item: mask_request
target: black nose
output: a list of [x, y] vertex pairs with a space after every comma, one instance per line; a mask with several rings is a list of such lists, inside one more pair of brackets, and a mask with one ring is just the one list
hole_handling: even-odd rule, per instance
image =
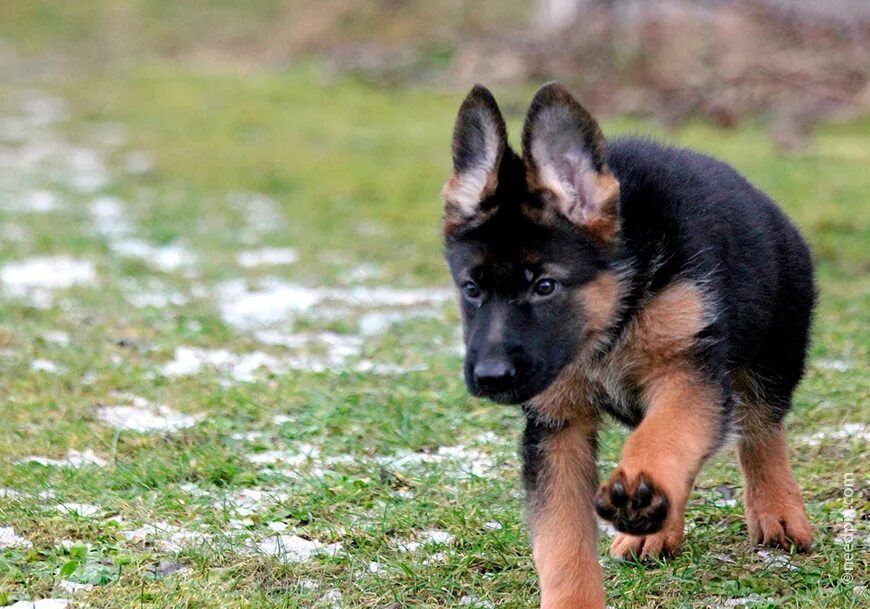
[[508, 389], [512, 384], [515, 378], [516, 372], [512, 364], [508, 360], [494, 359], [485, 359], [475, 364], [474, 371], [475, 382], [482, 390], [490, 392], [496, 392]]

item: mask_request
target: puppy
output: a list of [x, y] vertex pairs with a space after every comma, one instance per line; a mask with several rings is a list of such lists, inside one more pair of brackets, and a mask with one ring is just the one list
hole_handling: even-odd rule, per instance
[[[453, 172], [443, 190], [445, 255], [458, 291], [466, 348], [464, 374], [470, 394], [505, 404], [521, 404], [527, 420], [522, 445], [528, 518], [543, 608], [604, 608], [604, 592], [596, 548], [596, 512], [619, 531], [610, 549], [615, 558], [652, 557], [676, 552], [682, 542], [686, 502], [700, 467], [734, 433], [745, 483], [745, 513], [753, 542], [809, 549], [812, 537], [801, 495], [790, 468], [782, 422], [803, 372], [815, 295], [811, 255], [799, 233], [774, 202], [726, 164], [700, 154], [631, 137], [606, 142], [596, 121], [560, 84], [550, 84], [537, 91], [524, 122], [521, 157], [508, 146], [504, 119], [490, 91], [475, 85], [459, 110], [452, 141]], [[632, 427], [617, 468], [599, 487], [596, 469], [596, 435], [600, 418], [605, 413]]]

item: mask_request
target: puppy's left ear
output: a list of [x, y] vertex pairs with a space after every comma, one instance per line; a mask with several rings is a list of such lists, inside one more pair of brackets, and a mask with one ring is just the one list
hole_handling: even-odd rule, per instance
[[498, 106], [491, 92], [481, 85], [474, 85], [461, 106], [457, 116], [453, 134], [452, 147], [453, 172], [442, 191], [445, 204], [444, 233], [448, 234], [456, 227], [474, 220], [490, 211], [486, 206], [487, 201], [495, 192], [498, 185], [498, 173], [507, 144], [506, 126]]
[[588, 232], [600, 243], [607, 245], [615, 241], [619, 228], [619, 183], [608, 169], [605, 158], [605, 141], [597, 122], [564, 87], [555, 82], [541, 88], [534, 97], [525, 122], [523, 133], [523, 154], [529, 188], [540, 196], [544, 203], [545, 210], [554, 211]]

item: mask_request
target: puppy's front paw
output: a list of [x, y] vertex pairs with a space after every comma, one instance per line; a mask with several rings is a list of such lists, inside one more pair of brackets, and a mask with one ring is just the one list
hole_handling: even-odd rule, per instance
[[622, 468], [616, 470], [609, 480], [601, 486], [596, 495], [595, 505], [598, 515], [611, 522], [617, 530], [634, 535], [645, 535], [655, 533], [661, 529], [669, 513], [669, 502], [667, 497], [652, 481], [651, 476], [641, 473], [630, 482]]

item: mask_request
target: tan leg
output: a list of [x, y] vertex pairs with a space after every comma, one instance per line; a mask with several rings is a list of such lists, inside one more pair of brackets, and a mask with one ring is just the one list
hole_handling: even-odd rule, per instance
[[[527, 481], [529, 488], [529, 516], [535, 565], [540, 580], [542, 609], [603, 609], [605, 605], [602, 575], [597, 556], [597, 527], [593, 504], [593, 499], [597, 482], [595, 451], [595, 420], [574, 419], [560, 430], [541, 433], [534, 438], [534, 445], [530, 446], [528, 429], [525, 450], [526, 455]], [[528, 472], [531, 465], [536, 471], [531, 480]]]
[[789, 464], [784, 431], [781, 424], [777, 424], [763, 431], [753, 430], [738, 443], [738, 454], [745, 482], [745, 509], [750, 538], [756, 544], [775, 545], [785, 548], [793, 546], [802, 551], [808, 551], [812, 545], [812, 532], [806, 514], [800, 491]]
[[618, 558], [643, 558], [675, 553], [683, 539], [685, 506], [695, 478], [704, 460], [715, 446], [721, 423], [721, 395], [692, 373], [678, 370], [652, 381], [646, 392], [648, 406], [646, 417], [626, 441], [619, 465], [610, 478], [598, 491], [596, 505], [599, 515], [612, 522], [620, 532], [611, 546], [611, 555]]

